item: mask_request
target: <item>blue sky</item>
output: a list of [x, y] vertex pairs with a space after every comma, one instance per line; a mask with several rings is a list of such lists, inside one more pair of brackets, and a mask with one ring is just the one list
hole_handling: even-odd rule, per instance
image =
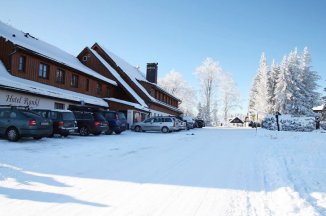
[[262, 52], [266, 53], [269, 63], [275, 58], [277, 62], [292, 49], [296, 47], [301, 51], [306, 45], [311, 51], [313, 69], [319, 72], [322, 78], [321, 85], [325, 88], [326, 70], [326, 0], [276, 0], [270, 1], [260, 0], [229, 0], [163, 1], [139, 0], [127, 1], [95, 0], [89, 1], [79, 0], [58, 0], [54, 1], [36, 0], [0, 0], [1, 9], [0, 20], [63, 49], [72, 54], [76, 55], [86, 46], [91, 46], [95, 41], [100, 43], [133, 65], [139, 65], [144, 72], [147, 62], [159, 62], [159, 77], [163, 76], [172, 69], [179, 71], [190, 84], [199, 89], [198, 81], [193, 73], [206, 57], [211, 57], [218, 61], [224, 70], [232, 74], [240, 90], [245, 113], [247, 108], [248, 93], [252, 80], [257, 70], [260, 57]]

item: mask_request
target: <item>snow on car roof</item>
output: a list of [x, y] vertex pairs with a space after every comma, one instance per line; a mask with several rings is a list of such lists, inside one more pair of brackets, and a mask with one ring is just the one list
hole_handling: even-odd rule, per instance
[[36, 38], [28, 33], [25, 33], [14, 28], [0, 21], [0, 36], [13, 43], [27, 49], [32, 51], [42, 56], [57, 62], [75, 69], [81, 72], [101, 80], [114, 85], [118, 85], [116, 82], [103, 76], [89, 68], [80, 62], [78, 58], [62, 50], [61, 49]]

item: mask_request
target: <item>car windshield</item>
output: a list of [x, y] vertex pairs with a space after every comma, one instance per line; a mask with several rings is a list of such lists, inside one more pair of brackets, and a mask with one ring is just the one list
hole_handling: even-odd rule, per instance
[[104, 117], [100, 114], [96, 113], [94, 113], [94, 116], [95, 120], [104, 121], [106, 121]]
[[114, 119], [115, 119], [115, 113], [111, 112], [105, 112], [105, 114], [104, 114], [106, 119], [111, 119], [109, 120]]
[[144, 123], [148, 123], [152, 122], [153, 118], [152, 118], [145, 120]]
[[124, 114], [124, 113], [119, 112], [118, 115], [119, 119], [122, 120], [126, 120], [126, 118]]
[[40, 118], [41, 116], [35, 113], [34, 113], [27, 111], [21, 111], [23, 115], [29, 118]]
[[63, 112], [62, 114], [63, 120], [75, 120], [75, 117], [73, 113], [71, 112]]

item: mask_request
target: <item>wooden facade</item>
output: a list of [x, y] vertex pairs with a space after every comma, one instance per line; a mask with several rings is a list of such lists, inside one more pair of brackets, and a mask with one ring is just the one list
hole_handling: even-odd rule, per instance
[[157, 86], [147, 82], [140, 82], [150, 94], [151, 96], [160, 101], [164, 103], [177, 108], [179, 104], [180, 100], [170, 94], [166, 92], [160, 88], [157, 87]]
[[83, 64], [104, 76], [110, 79], [115, 80], [118, 84], [118, 86], [116, 86], [114, 91], [108, 96], [110, 97], [119, 99], [135, 103], [137, 103], [135, 99], [128, 92], [123, 85], [121, 85], [118, 81], [112, 74], [102, 63], [99, 59], [97, 59], [95, 55], [92, 53], [88, 47], [86, 47], [77, 57]]
[[[15, 76], [26, 79], [63, 89], [88, 95], [101, 98], [109, 97], [116, 94], [117, 88], [113, 85], [104, 81], [91, 76], [78, 70], [52, 60], [30, 50], [15, 45], [5, 39], [0, 37], [0, 58], [10, 73]], [[44, 76], [40, 76], [40, 64], [47, 66], [46, 72]], [[21, 70], [20, 62], [20, 58], [24, 58], [24, 63], [23, 70]], [[61, 72], [61, 79], [57, 76]], [[74, 82], [72, 82], [74, 78]]]
[[[4, 27], [4, 36], [0, 36], [0, 59], [11, 75], [24, 79], [66, 90], [90, 96], [97, 97], [98, 99], [109, 98], [113, 98], [122, 101], [122, 103], [109, 101], [112, 110], [133, 110], [147, 114], [151, 112], [157, 115], [178, 115], [182, 113], [178, 108], [180, 100], [157, 86], [145, 80], [136, 80], [120, 67], [110, 55], [96, 43], [90, 48], [85, 47], [75, 59], [66, 53], [52, 46], [41, 41], [27, 33], [16, 30], [1, 23]], [[105, 66], [107, 62], [120, 77], [113, 73]], [[20, 40], [16, 40], [18, 37], [27, 43], [20, 43]], [[101, 56], [101, 61], [97, 56]], [[104, 65], [103, 58], [106, 63]], [[115, 81], [118, 85], [114, 85]]]

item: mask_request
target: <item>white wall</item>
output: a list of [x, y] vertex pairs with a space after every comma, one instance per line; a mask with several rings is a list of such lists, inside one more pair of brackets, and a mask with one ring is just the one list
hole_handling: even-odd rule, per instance
[[159, 116], [170, 116], [171, 114], [166, 113], [154, 110], [151, 109], [150, 111], [151, 113], [150, 112], [150, 117]]
[[12, 91], [4, 90], [0, 90], [0, 105], [8, 105], [25, 106], [29, 106], [32, 108], [53, 109], [54, 109], [54, 106], [55, 102], [65, 104], [65, 108], [67, 109], [70, 103], [68, 103], [64, 101], [42, 97], [35, 95], [29, 94], [19, 93]]

